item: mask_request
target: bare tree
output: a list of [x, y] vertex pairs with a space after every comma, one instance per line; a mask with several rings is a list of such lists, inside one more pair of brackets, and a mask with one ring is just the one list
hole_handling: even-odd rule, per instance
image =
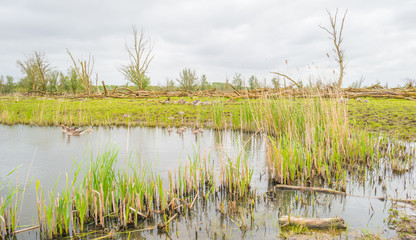
[[145, 75], [150, 63], [154, 59], [154, 55], [152, 55], [153, 45], [151, 38], [146, 36], [142, 28], [139, 33], [136, 26], [133, 26], [133, 46], [129, 47], [126, 42], [126, 49], [129, 55], [130, 63], [126, 65], [122, 65], [119, 70], [123, 74], [127, 80], [131, 82], [140, 88], [140, 89], [144, 89], [151, 82]]
[[330, 28], [328, 28], [321, 26], [319, 27], [324, 30], [330, 35], [330, 39], [333, 40], [335, 56], [335, 60], [338, 62], [339, 66], [339, 77], [337, 85], [338, 88], [342, 87], [341, 86], [344, 74], [345, 67], [344, 62], [344, 51], [341, 47], [342, 39], [343, 41], [342, 35], [344, 24], [345, 18], [348, 10], [346, 10], [341, 21], [340, 26], [338, 26], [337, 21], [338, 14], [338, 10], [337, 8], [334, 17], [328, 9], [327, 12], [329, 16], [330, 24]]
[[87, 91], [88, 95], [91, 93], [91, 76], [93, 71], [94, 65], [94, 58], [90, 54], [88, 60], [78, 60], [78, 63], [76, 62], [71, 53], [67, 48], [67, 52], [73, 62], [74, 66], [74, 68], [86, 91]]

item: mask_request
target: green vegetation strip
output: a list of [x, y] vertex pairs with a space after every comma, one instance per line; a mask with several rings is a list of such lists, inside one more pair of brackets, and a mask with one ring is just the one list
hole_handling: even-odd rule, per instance
[[391, 99], [368, 98], [368, 103], [352, 100], [348, 102], [349, 118], [350, 122], [361, 128], [369, 129], [375, 132], [386, 132], [391, 136], [396, 137], [400, 139], [414, 141], [416, 140], [416, 102], [411, 100]]
[[[193, 98], [185, 97], [186, 104], [176, 103], [183, 98], [170, 98], [168, 102], [166, 98], [126, 99], [111, 98], [107, 99], [77, 99], [30, 97], [17, 99], [13, 97], [2, 97], [0, 101], [0, 123], [5, 124], [54, 125], [63, 124], [77, 126], [81, 125], [90, 126], [128, 125], [133, 126], [179, 126], [183, 125], [205, 127], [221, 127], [228, 126], [236, 129], [241, 128], [241, 118], [250, 116], [242, 116], [246, 100], [231, 101], [225, 98]], [[416, 140], [416, 105], [414, 101], [398, 99], [380, 99], [368, 98], [369, 103], [359, 102], [353, 99], [347, 103], [349, 123], [358, 127], [376, 132], [386, 132], [391, 136], [405, 140]], [[206, 105], [201, 104], [196, 106], [188, 104], [198, 100], [211, 103]], [[183, 117], [177, 113], [184, 111]], [[253, 103], [259, 100], [248, 100]], [[166, 102], [165, 105], [159, 102]]]
[[[168, 102], [166, 98], [132, 99], [70, 99], [50, 99], [34, 97], [16, 100], [13, 98], [3, 98], [0, 102], [0, 123], [7, 124], [24, 124], [46, 126], [57, 125], [62, 124], [72, 126], [108, 126], [112, 125], [139, 126], [180, 126], [185, 125], [192, 126], [197, 125], [201, 127], [213, 127], [215, 117], [215, 123], [218, 127], [222, 127], [224, 122], [230, 123], [232, 119], [238, 119], [232, 116], [240, 112], [239, 102], [227, 102], [226, 99], [218, 98], [170, 98]], [[191, 103], [199, 101], [198, 106]], [[179, 114], [183, 111], [183, 115]]]

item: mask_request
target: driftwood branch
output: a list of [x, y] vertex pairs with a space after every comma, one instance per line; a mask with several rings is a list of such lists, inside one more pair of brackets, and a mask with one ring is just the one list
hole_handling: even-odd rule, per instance
[[179, 213], [175, 213], [165, 224], [159, 223], [157, 226], [158, 229], [161, 229], [166, 227], [169, 223], [170, 222], [179, 215], [177, 214]]
[[37, 226], [34, 226], [27, 228], [19, 230], [17, 230], [13, 232], [12, 233], [12, 234], [16, 234], [32, 230], [36, 229], [40, 227], [40, 225], [35, 225]]
[[272, 73], [283, 77], [287, 79], [297, 86], [299, 88], [301, 88], [301, 86], [294, 80], [288, 76], [284, 74], [276, 72], [270, 72]]
[[104, 90], [105, 96], [108, 96], [108, 92], [105, 84], [103, 80], [102, 83]]
[[196, 200], [198, 197], [199, 193], [197, 193], [194, 199], [190, 205], [189, 208], [192, 209]]
[[340, 229], [344, 229], [347, 227], [346, 226], [343, 219], [338, 217], [332, 218], [306, 218], [296, 217], [284, 216], [280, 218], [279, 217], [279, 222], [282, 226], [286, 226], [292, 224], [300, 225], [305, 226], [309, 228], [325, 229], [334, 228]]
[[277, 189], [295, 190], [306, 191], [317, 192], [321, 192], [333, 194], [342, 195], [346, 195], [346, 193], [344, 192], [339, 191], [330, 189], [315, 187], [309, 187], [297, 186], [285, 185], [278, 184], [274, 186], [275, 191]]
[[240, 93], [232, 84], [228, 83], [227, 82], [228, 86], [232, 86], [231, 87], [238, 96], [242, 95]]

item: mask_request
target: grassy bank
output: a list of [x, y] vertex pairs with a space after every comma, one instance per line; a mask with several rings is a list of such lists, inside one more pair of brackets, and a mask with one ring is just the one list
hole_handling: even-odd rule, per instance
[[415, 141], [416, 139], [416, 102], [411, 100], [391, 99], [386, 99], [368, 98], [368, 103], [361, 102], [354, 100], [349, 101], [348, 105], [349, 109], [349, 121], [360, 128], [367, 128], [375, 132], [386, 132], [391, 136], [399, 138], [399, 139]]
[[[7, 124], [52, 125], [61, 124], [79, 126], [100, 126], [119, 125], [142, 126], [179, 126], [183, 125], [205, 127], [232, 127], [236, 129], [243, 127], [242, 119], [249, 120], [245, 106], [246, 100], [241, 99], [232, 101], [226, 98], [170, 98], [168, 102], [166, 98], [124, 99], [52, 99], [37, 97], [20, 98], [17, 102], [15, 97], [2, 97], [0, 101], [0, 123]], [[375, 132], [386, 132], [391, 136], [405, 140], [416, 140], [416, 105], [414, 101], [397, 99], [376, 99], [370, 98], [368, 103], [358, 102], [353, 99], [347, 103], [349, 124]], [[200, 105], [188, 104], [200, 100]], [[181, 99], [188, 103], [182, 104]], [[259, 100], [251, 100], [248, 102], [255, 102]], [[183, 115], [178, 114], [182, 111]]]
[[[168, 102], [166, 98], [132, 99], [63, 99], [53, 99], [35, 98], [27, 98], [16, 101], [12, 98], [3, 98], [0, 102], [0, 122], [4, 124], [56, 125], [60, 124], [82, 126], [105, 126], [114, 125], [147, 126], [180, 126], [185, 125], [190, 126], [197, 125], [201, 126], [212, 127], [214, 123], [214, 118], [219, 127], [224, 122], [230, 123], [233, 115], [239, 112], [238, 102], [226, 102], [227, 99], [215, 98], [201, 98], [197, 99], [187, 98], [171, 98]], [[190, 104], [196, 101], [200, 101], [198, 105]], [[183, 111], [183, 115], [179, 114]]]

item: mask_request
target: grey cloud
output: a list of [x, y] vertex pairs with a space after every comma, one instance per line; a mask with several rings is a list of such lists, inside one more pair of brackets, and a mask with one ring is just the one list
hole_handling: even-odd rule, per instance
[[[398, 3], [387, 1], [362, 1], [320, 0], [316, 1], [236, 0], [224, 1], [216, 0], [140, 1], [126, 0], [117, 2], [106, 0], [83, 1], [79, 0], [69, 1], [35, 0], [16, 1], [6, 0], [0, 4], [0, 30], [3, 34], [0, 40], [0, 74], [9, 74], [16, 75], [16, 60], [24, 58], [24, 54], [39, 50], [44, 51], [52, 62], [60, 69], [65, 70], [71, 63], [65, 51], [68, 47], [76, 57], [84, 57], [91, 53], [96, 57], [96, 70], [103, 81], [119, 84], [125, 82], [116, 68], [128, 60], [124, 47], [125, 42], [131, 41], [131, 25], [142, 27], [155, 41], [154, 49], [155, 59], [149, 69], [149, 74], [154, 82], [163, 83], [167, 77], [175, 79], [183, 67], [194, 67], [198, 72], [207, 74], [209, 80], [224, 81], [226, 76], [232, 77], [235, 72], [241, 72], [245, 75], [255, 74], [261, 77], [272, 77], [270, 70], [286, 71], [305, 79], [309, 76], [333, 78], [332, 70], [337, 67], [332, 60], [326, 57], [326, 53], [331, 53], [332, 45], [326, 33], [317, 26], [328, 25], [328, 17], [325, 9], [333, 10], [339, 6], [340, 13], [349, 8], [344, 33], [344, 44], [347, 66], [346, 85], [363, 75], [367, 76], [368, 81], [391, 81], [407, 77], [414, 77], [415, 53], [415, 9], [411, 0], [405, 0]], [[289, 65], [285, 65], [285, 60], [289, 60]], [[298, 73], [297, 68], [304, 72]]]

